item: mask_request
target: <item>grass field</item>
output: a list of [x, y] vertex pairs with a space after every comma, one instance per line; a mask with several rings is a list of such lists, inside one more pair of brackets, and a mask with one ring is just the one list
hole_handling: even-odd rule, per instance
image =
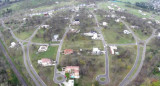
[[58, 46], [53, 46], [55, 47], [49, 46], [47, 51], [46, 52], [38, 53], [38, 50], [39, 46], [35, 46], [35, 45], [31, 47], [30, 52], [31, 59], [33, 67], [34, 67], [39, 75], [45, 83], [49, 86], [59, 86], [53, 82], [54, 72], [54, 66], [48, 67], [43, 67], [39, 65], [38, 65], [37, 61], [43, 58], [48, 58], [54, 61], [55, 61], [57, 52]]
[[[117, 86], [123, 79], [128, 73], [131, 69], [133, 65], [136, 58], [136, 56], [137, 52], [136, 54], [137, 47], [135, 46], [125, 46], [121, 47], [118, 47], [118, 50], [117, 51], [121, 54], [119, 55], [113, 55], [109, 54], [110, 74], [110, 79], [111, 83], [110, 81], [109, 86]], [[124, 53], [125, 51], [125, 55]]]

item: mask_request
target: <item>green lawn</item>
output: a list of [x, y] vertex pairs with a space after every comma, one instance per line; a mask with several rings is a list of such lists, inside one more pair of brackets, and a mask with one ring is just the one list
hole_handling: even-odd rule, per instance
[[21, 33], [14, 32], [16, 37], [22, 40], [24, 40], [28, 38], [33, 34], [34, 30], [28, 30], [30, 31], [20, 32]]
[[49, 86], [59, 86], [53, 82], [54, 72], [54, 66], [48, 67], [43, 67], [39, 65], [38, 65], [37, 61], [43, 58], [48, 58], [53, 60], [54, 61], [55, 61], [57, 52], [58, 46], [53, 46], [55, 47], [49, 46], [47, 51], [45, 52], [37, 53], [38, 51], [39, 46], [34, 46], [36, 48], [32, 48], [34, 47], [32, 46], [30, 50], [30, 54], [33, 67], [34, 67], [39, 75], [45, 83]]
[[116, 47], [118, 48], [117, 51], [121, 54], [119, 55], [111, 55], [110, 51], [109, 54], [109, 63], [110, 65], [109, 64], [110, 72], [110, 79], [111, 83], [110, 81], [109, 86], [116, 86], [121, 82], [131, 69], [135, 61], [137, 52], [137, 46], [124, 46], [122, 47]]

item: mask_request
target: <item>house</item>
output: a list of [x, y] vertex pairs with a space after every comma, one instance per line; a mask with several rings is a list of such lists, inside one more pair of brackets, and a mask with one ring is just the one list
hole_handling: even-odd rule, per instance
[[84, 34], [82, 35], [89, 36], [92, 38], [90, 39], [101, 39], [101, 38], [100, 34], [98, 34], [95, 32], [90, 32], [86, 33], [82, 33]]
[[100, 55], [101, 53], [101, 51], [97, 48], [93, 48], [92, 53], [94, 55]]
[[160, 67], [158, 67], [159, 72], [160, 71]]
[[108, 6], [109, 11], [110, 10], [114, 10], [115, 9], [110, 6]]
[[38, 64], [42, 65], [43, 66], [51, 66], [55, 65], [53, 61], [52, 60], [47, 58], [42, 58], [44, 59], [38, 60]]
[[80, 23], [79, 19], [74, 19], [76, 20], [72, 22], [72, 25], [79, 25]]
[[121, 16], [121, 19], [126, 19], [126, 17], [125, 16]]
[[10, 48], [14, 48], [16, 45], [16, 43], [15, 42], [11, 42]]
[[23, 18], [23, 21], [26, 21], [26, 18]]
[[63, 68], [62, 67], [62, 71], [65, 71], [65, 73], [69, 73], [70, 74], [70, 78], [76, 78], [76, 79], [80, 78], [79, 73], [79, 66], [67, 66]]
[[140, 28], [137, 26], [131, 26], [131, 28], [136, 29]]
[[58, 41], [59, 35], [57, 33], [55, 36], [54, 34], [52, 41]]
[[115, 54], [115, 50], [117, 50], [117, 47], [115, 46], [110, 46], [110, 48], [111, 54]]
[[90, 32], [86, 33], [83, 33], [83, 35], [88, 36], [94, 36], [92, 35], [96, 34], [96, 32]]
[[63, 82], [64, 86], [74, 86], [74, 80], [68, 80], [68, 82], [64, 81], [66, 82]]
[[62, 52], [64, 52], [64, 55], [68, 55], [73, 53], [73, 49], [66, 49]]
[[43, 52], [47, 51], [48, 47], [49, 46], [40, 46], [40, 49], [39, 47], [38, 52]]
[[70, 28], [70, 32], [73, 33], [79, 33], [80, 31], [81, 30], [71, 29]]
[[92, 15], [90, 14], [87, 16], [90, 18], [92, 18]]
[[152, 22], [150, 21], [146, 22], [149, 24], [152, 24]]
[[139, 13], [142, 13], [142, 10], [138, 10]]
[[108, 23], [107, 22], [103, 22], [103, 26], [108, 26]]
[[160, 38], [160, 31], [158, 34], [158, 38]]
[[49, 28], [49, 25], [41, 25], [41, 28]]
[[130, 34], [131, 32], [127, 30], [124, 30], [123, 33], [126, 34]]
[[155, 20], [156, 24], [160, 24], [160, 21], [159, 20]]
[[98, 39], [102, 39], [101, 38], [100, 34], [95, 33], [94, 35], [93, 33], [93, 37], [90, 38], [96, 40]]
[[118, 23], [120, 22], [120, 19], [118, 19], [114, 20]]
[[117, 16], [113, 14], [112, 13], [111, 17], [114, 18]]

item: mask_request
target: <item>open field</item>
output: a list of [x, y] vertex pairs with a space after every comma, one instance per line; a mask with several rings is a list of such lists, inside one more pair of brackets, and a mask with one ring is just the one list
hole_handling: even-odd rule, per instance
[[110, 74], [110, 79], [111, 83], [110, 81], [109, 86], [117, 86], [125, 77], [128, 73], [132, 67], [135, 61], [136, 57], [137, 46], [125, 46], [121, 47], [117, 47], [118, 49], [117, 51], [121, 54], [117, 55], [113, 55], [109, 54]]
[[54, 72], [54, 66], [48, 67], [43, 67], [40, 65], [38, 65], [37, 61], [42, 59], [43, 58], [48, 58], [54, 61], [55, 61], [56, 57], [56, 53], [57, 53], [58, 46], [53, 46], [55, 47], [49, 46], [47, 51], [45, 52], [38, 53], [38, 50], [39, 46], [33, 45], [32, 44], [30, 51], [30, 55], [31, 57], [30, 58], [32, 62], [33, 67], [35, 68], [38, 74], [42, 79], [48, 86], [57, 86], [57, 84], [55, 84], [53, 80]]

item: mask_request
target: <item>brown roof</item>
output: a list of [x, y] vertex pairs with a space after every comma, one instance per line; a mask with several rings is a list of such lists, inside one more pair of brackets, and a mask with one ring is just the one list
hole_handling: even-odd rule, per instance
[[65, 49], [64, 52], [65, 55], [72, 54], [73, 53], [73, 49]]

